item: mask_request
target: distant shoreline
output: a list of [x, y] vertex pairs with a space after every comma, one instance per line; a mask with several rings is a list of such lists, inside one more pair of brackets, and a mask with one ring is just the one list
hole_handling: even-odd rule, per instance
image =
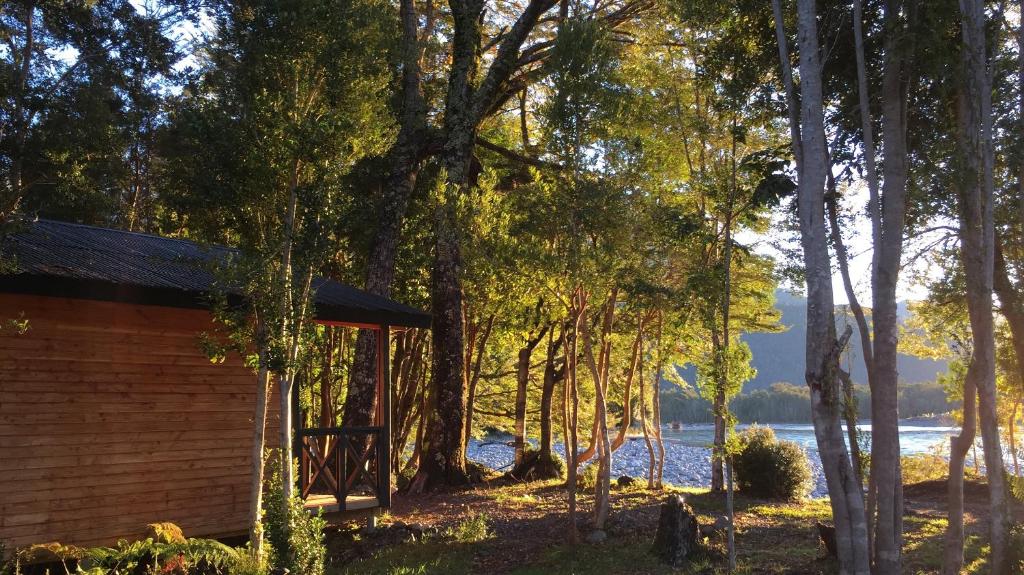
[[[956, 427], [959, 425], [949, 413], [926, 416], [918, 416], [899, 420], [899, 425], [904, 426], [937, 427]], [[757, 422], [741, 422], [739, 425], [749, 426], [754, 425], [777, 426], [788, 425], [812, 425], [811, 421], [802, 422], [786, 421], [759, 421]], [[713, 426], [713, 422], [662, 422], [662, 429], [671, 429], [672, 426], [677, 423], [684, 427], [691, 426]], [[862, 419], [857, 422], [858, 425], [867, 425], [871, 424], [872, 419]]]

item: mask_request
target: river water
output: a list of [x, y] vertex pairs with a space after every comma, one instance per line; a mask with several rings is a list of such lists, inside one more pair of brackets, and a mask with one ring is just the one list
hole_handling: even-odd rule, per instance
[[[959, 427], [933, 426], [905, 424], [899, 426], [901, 454], [906, 455], [934, 452], [949, 445], [949, 437], [959, 432]], [[680, 430], [675, 430], [666, 425], [663, 429], [664, 440], [676, 442], [693, 447], [708, 447], [713, 441], [713, 424], [684, 424]], [[773, 429], [777, 438], [795, 442], [808, 451], [816, 451], [817, 449], [813, 426], [809, 424], [765, 424]], [[859, 431], [870, 439], [871, 427], [870, 422], [864, 422], [857, 425]], [[738, 432], [750, 426], [741, 424], [736, 426]]]
[[[674, 431], [669, 425], [662, 428], [666, 451], [664, 474], [665, 482], [686, 486], [707, 487], [710, 483], [710, 446], [713, 441], [713, 426], [709, 424], [691, 424]], [[899, 427], [901, 450], [904, 455], [934, 452], [939, 448], [948, 445], [950, 436], [958, 433], [959, 428], [916, 424], [908, 421]], [[806, 450], [813, 477], [812, 496], [821, 497], [827, 494], [812, 425], [806, 424], [770, 424], [778, 438], [795, 442]], [[473, 460], [500, 471], [508, 470], [512, 464], [513, 451], [510, 445], [511, 436], [491, 436], [483, 440], [473, 439], [468, 446], [468, 456]], [[613, 477], [624, 475], [643, 477], [647, 475], [649, 459], [643, 438], [633, 436], [613, 455], [612, 470]], [[857, 427], [866, 435], [870, 436], [870, 422], [865, 422]], [[563, 447], [559, 443], [554, 451], [562, 455]], [[747, 425], [737, 425], [738, 430], [746, 429]]]

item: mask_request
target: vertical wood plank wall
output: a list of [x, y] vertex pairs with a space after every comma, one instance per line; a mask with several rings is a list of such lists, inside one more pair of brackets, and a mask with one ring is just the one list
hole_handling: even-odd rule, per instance
[[[180, 525], [187, 536], [216, 536], [244, 533], [247, 528], [252, 420], [255, 403], [255, 376], [236, 355], [214, 365], [198, 347], [198, 334], [212, 327], [210, 313], [203, 311], [46, 297], [0, 294], [0, 323], [24, 314], [30, 325], [27, 333], [18, 336], [7, 324], [0, 328], [0, 540], [10, 548], [51, 541], [85, 546], [113, 544], [117, 539], [143, 537], [148, 523], [170, 521]], [[277, 445], [277, 398], [270, 398], [267, 443]]]

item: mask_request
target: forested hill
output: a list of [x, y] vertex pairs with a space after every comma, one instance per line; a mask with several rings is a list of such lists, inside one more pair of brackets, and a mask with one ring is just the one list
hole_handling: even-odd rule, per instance
[[[782, 333], [766, 334], [746, 334], [742, 337], [750, 346], [753, 357], [752, 361], [758, 375], [744, 386], [744, 391], [766, 388], [775, 382], [803, 383], [805, 352], [806, 302], [803, 297], [780, 290], [776, 294], [776, 306], [782, 313], [782, 322], [788, 329]], [[904, 383], [917, 383], [933, 381], [937, 375], [946, 371], [946, 362], [926, 360], [900, 354], [898, 366], [900, 381]], [[867, 378], [862, 359], [862, 349], [856, 331], [850, 341], [850, 352], [844, 360], [844, 368], [851, 369], [854, 383], [867, 384]], [[900, 317], [908, 317], [907, 305], [901, 302], [899, 308]], [[837, 313], [837, 325], [840, 330], [844, 329], [845, 319]], [[848, 320], [855, 331], [856, 327], [851, 316]]]

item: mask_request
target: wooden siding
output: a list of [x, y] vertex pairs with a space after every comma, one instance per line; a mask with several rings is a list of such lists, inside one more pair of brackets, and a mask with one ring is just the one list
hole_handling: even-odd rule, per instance
[[[23, 316], [30, 323], [28, 332], [20, 336], [6, 325], [0, 330], [0, 538], [9, 548], [52, 541], [85, 546], [113, 544], [117, 539], [144, 536], [148, 523], [174, 521], [190, 536], [219, 536], [244, 533], [247, 528], [252, 420], [255, 403], [255, 376], [237, 355], [213, 365], [199, 348], [197, 335], [212, 328], [210, 313], [203, 311], [46, 297], [0, 294], [0, 322]], [[277, 400], [271, 398], [267, 440], [277, 445]]]

